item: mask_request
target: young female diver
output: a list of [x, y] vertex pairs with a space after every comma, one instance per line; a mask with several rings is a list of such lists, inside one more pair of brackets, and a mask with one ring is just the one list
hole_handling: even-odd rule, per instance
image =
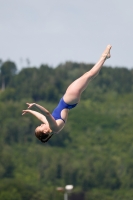
[[[64, 95], [60, 100], [59, 104], [58, 105], [51, 114], [47, 109], [38, 104], [34, 103], [27, 103], [28, 107], [28, 109], [24, 110], [22, 111], [22, 115], [27, 114], [25, 113], [30, 113], [40, 120], [43, 124], [42, 124], [35, 129], [35, 134], [37, 138], [43, 142], [47, 142], [52, 136], [55, 133], [59, 133], [64, 127], [66, 123], [68, 115], [69, 110], [73, 108], [79, 103], [82, 92], [85, 90], [88, 85], [88, 84], [93, 78], [97, 76], [104, 63], [106, 59], [110, 58], [110, 55], [111, 45], [108, 45], [98, 61], [91, 70], [87, 72], [80, 77], [71, 84], [69, 86], [66, 91]], [[30, 109], [29, 108], [33, 107], [34, 106], [40, 110], [43, 114], [37, 112]]]

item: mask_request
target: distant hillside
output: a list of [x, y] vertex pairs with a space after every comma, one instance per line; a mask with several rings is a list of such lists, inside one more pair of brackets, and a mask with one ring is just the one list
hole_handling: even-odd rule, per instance
[[62, 193], [56, 192], [56, 187], [63, 187], [68, 184], [73, 184], [75, 196], [82, 192], [84, 195], [84, 200], [132, 200], [133, 196], [133, 163], [132, 159], [133, 153], [133, 75], [133, 70], [129, 70], [125, 68], [121, 68], [103, 67], [100, 73], [90, 84], [88, 88], [83, 94], [83, 98], [77, 107], [70, 111], [69, 117], [66, 126], [60, 134], [54, 135], [50, 141], [46, 144], [42, 144], [34, 135], [34, 129], [40, 122], [32, 116], [28, 115], [21, 116], [22, 110], [26, 108], [26, 102], [32, 102], [36, 101], [50, 111], [54, 109], [65, 90], [70, 83], [92, 67], [92, 65], [81, 64], [68, 62], [54, 69], [44, 64], [38, 68], [28, 68], [22, 69], [19, 73], [15, 72], [11, 73], [11, 68], [6, 64], [8, 74], [1, 74], [0, 84], [4, 83], [5, 87], [1, 89], [0, 94], [0, 189], [0, 200], [40, 200], [44, 199], [53, 200], [60, 200], [64, 198]]

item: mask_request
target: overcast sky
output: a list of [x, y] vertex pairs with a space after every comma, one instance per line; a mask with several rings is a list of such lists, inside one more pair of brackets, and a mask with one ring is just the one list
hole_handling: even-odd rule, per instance
[[47, 64], [54, 67], [67, 61], [90, 63], [95, 63], [99, 58], [102, 52], [108, 43], [112, 45], [112, 58], [106, 61], [106, 65], [114, 67], [117, 66], [122, 67], [133, 68], [133, 0], [58, 0], [0, 0], [0, 58], [4, 61], [9, 60], [14, 61], [19, 69], [22, 67], [27, 65], [26, 59], [30, 59], [30, 66], [34, 66], [38, 67], [42, 64]]

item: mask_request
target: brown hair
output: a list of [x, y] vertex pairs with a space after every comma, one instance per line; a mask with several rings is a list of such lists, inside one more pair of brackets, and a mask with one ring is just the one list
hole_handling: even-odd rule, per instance
[[44, 134], [43, 132], [35, 130], [35, 134], [38, 139], [42, 141], [41, 142], [45, 143], [46, 142], [54, 135], [50, 133], [48, 134]]

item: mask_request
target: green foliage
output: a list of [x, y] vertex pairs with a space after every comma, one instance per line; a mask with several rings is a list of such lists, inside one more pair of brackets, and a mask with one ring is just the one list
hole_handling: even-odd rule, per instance
[[0, 76], [0, 80], [2, 87], [2, 89], [5, 89], [5, 85], [6, 87], [12, 79], [15, 74], [16, 74], [17, 70], [17, 68], [14, 62], [9, 61], [5, 61], [7, 62], [1, 63], [0, 68], [0, 73], [1, 71]]
[[63, 199], [63, 193], [56, 192], [56, 187], [60, 186], [63, 187], [68, 184], [73, 184], [75, 193], [83, 192], [86, 200], [96, 199], [100, 200], [129, 200], [133, 198], [133, 163], [132, 159], [133, 155], [133, 136], [132, 132], [133, 118], [133, 106], [132, 102], [133, 96], [133, 71], [123, 68], [119, 68], [103, 67], [98, 77], [90, 84], [88, 88], [83, 94], [83, 98], [77, 107], [70, 111], [68, 121], [65, 128], [60, 134], [54, 135], [50, 141], [46, 144], [41, 143], [34, 135], [34, 129], [40, 123], [33, 116], [29, 115], [21, 116], [22, 110], [26, 108], [26, 102], [32, 102], [36, 101], [51, 112], [54, 108], [70, 83], [92, 67], [92, 65], [79, 64], [68, 62], [54, 69], [44, 64], [38, 68], [26, 68], [21, 70], [18, 74], [14, 74], [8, 83], [8, 87], [4, 91], [0, 91], [0, 185], [0, 200], [12, 199], [23, 200], [40, 200], [44, 199], [55, 200], [59, 200]]

